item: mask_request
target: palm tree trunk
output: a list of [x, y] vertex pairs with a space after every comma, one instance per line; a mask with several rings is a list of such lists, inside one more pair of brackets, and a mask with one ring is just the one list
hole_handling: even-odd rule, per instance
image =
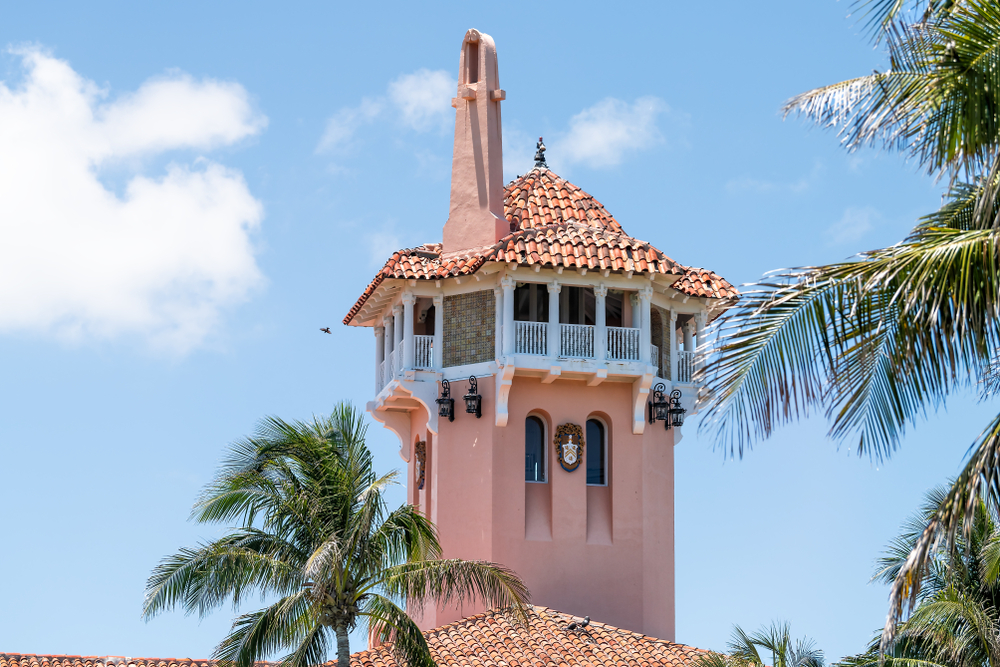
[[343, 625], [339, 625], [335, 628], [338, 650], [338, 658], [337, 667], [350, 667], [350, 654], [349, 635], [347, 627]]

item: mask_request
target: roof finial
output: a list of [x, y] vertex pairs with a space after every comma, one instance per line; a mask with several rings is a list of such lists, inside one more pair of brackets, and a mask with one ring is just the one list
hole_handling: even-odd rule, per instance
[[546, 148], [541, 137], [540, 136], [538, 142], [536, 145], [537, 150], [534, 158], [536, 168], [548, 168], [545, 159], [545, 152]]

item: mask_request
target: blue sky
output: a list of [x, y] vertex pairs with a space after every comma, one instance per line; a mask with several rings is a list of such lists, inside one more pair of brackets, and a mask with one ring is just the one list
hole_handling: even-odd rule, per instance
[[[339, 399], [363, 404], [372, 394], [372, 331], [348, 329], [339, 322], [390, 251], [438, 239], [447, 216], [453, 115], [448, 103], [464, 30], [474, 27], [493, 35], [498, 48], [508, 177], [528, 170], [536, 136], [545, 135], [552, 169], [598, 197], [633, 236], [650, 241], [682, 263], [713, 268], [734, 283], [750, 282], [772, 269], [831, 261], [900, 240], [917, 217], [939, 205], [942, 188], [900, 157], [867, 150], [848, 155], [833, 134], [779, 116], [781, 102], [796, 93], [884, 66], [845, 2], [791, 0], [769, 3], [628, 3], [327, 3], [268, 5], [261, 3], [23, 3], [6, 7], [0, 32], [0, 270], [0, 460], [4, 545], [0, 557], [0, 651], [206, 658], [233, 618], [229, 608], [200, 621], [175, 612], [143, 624], [139, 617], [145, 577], [162, 556], [215, 533], [185, 521], [195, 494], [212, 475], [225, 447], [266, 414], [295, 419], [325, 412]], [[868, 583], [874, 559], [929, 488], [955, 474], [991, 408], [961, 394], [908, 433], [897, 455], [881, 465], [827, 440], [821, 418], [785, 429], [740, 461], [727, 461], [691, 424], [677, 450], [677, 640], [700, 647], [723, 649], [734, 622], [749, 628], [786, 618], [797, 635], [810, 635], [832, 660], [860, 650], [885, 619], [886, 590]], [[393, 435], [373, 427], [370, 440], [383, 470], [398, 465]]]

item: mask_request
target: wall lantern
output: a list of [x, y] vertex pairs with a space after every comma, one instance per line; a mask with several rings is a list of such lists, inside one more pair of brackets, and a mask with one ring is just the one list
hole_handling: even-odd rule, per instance
[[680, 404], [682, 393], [679, 389], [674, 389], [667, 398], [665, 392], [666, 386], [662, 383], [658, 383], [653, 390], [653, 397], [649, 405], [649, 420], [651, 424], [658, 420], [664, 422], [666, 431], [673, 427], [680, 428], [683, 424], [686, 411]]
[[469, 393], [464, 396], [466, 407], [466, 412], [470, 414], [475, 414], [477, 418], [481, 418], [482, 414], [481, 409], [482, 397], [479, 395], [476, 377], [472, 376], [469, 379], [470, 386]]
[[442, 391], [441, 397], [435, 400], [439, 407], [439, 417], [447, 417], [450, 421], [454, 421], [454, 400], [450, 394], [450, 384], [447, 380], [441, 379]]
[[665, 390], [666, 388], [664, 383], [659, 383], [653, 387], [652, 401], [648, 404], [649, 416], [649, 423], [652, 424], [658, 421], [667, 421], [668, 417], [669, 405], [665, 396]]

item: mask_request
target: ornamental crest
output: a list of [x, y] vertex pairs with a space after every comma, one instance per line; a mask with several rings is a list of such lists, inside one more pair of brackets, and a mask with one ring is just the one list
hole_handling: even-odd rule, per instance
[[555, 434], [555, 445], [558, 460], [563, 469], [570, 472], [574, 471], [580, 464], [584, 455], [584, 438], [582, 429], [579, 425], [566, 423], [557, 427]]

